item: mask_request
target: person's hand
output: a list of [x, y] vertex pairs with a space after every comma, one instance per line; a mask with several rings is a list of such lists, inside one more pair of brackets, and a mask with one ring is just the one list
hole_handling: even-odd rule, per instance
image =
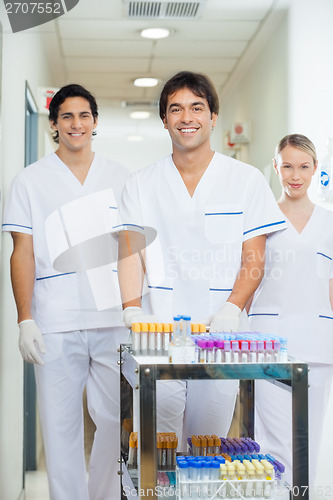
[[18, 324], [20, 332], [19, 341], [19, 349], [24, 360], [30, 363], [45, 365], [39, 353], [45, 354], [46, 350], [42, 334], [35, 321], [31, 319], [27, 319], [22, 321]]
[[230, 302], [225, 302], [217, 314], [216, 314], [211, 317], [210, 328], [210, 332], [235, 332], [239, 331], [239, 327], [241, 310], [238, 306]]
[[148, 323], [156, 323], [158, 322], [157, 318], [153, 315], [145, 315], [141, 307], [137, 307], [133, 306], [132, 307], [128, 307], [123, 310], [123, 313], [122, 318], [124, 322], [126, 327], [130, 329], [133, 323], [141, 323], [139, 322]]

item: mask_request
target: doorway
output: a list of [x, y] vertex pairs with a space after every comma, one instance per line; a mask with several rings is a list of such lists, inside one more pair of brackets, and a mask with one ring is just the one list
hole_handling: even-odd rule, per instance
[[[37, 466], [36, 453], [36, 390], [34, 374], [34, 368], [32, 364], [24, 362], [24, 446], [23, 450], [24, 455], [23, 459], [24, 471], [36, 470]], [[38, 150], [38, 112], [37, 107], [27, 81], [25, 87], [25, 167], [37, 160]]]

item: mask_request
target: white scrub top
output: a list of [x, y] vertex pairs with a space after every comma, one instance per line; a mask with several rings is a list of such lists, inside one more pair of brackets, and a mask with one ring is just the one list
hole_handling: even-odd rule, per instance
[[281, 335], [288, 338], [288, 353], [307, 362], [333, 363], [333, 313], [329, 298], [329, 281], [333, 276], [333, 212], [316, 205], [306, 227], [299, 234], [291, 222], [287, 220], [288, 227], [286, 231], [274, 233], [267, 238], [266, 265], [265, 276], [255, 294], [249, 314], [252, 329], [258, 331]]
[[61, 332], [123, 325], [121, 318], [121, 303], [117, 275], [117, 241], [110, 236], [113, 227], [119, 224], [118, 200], [122, 189], [130, 174], [126, 168], [96, 154], [83, 185], [78, 180], [66, 165], [53, 153], [27, 167], [15, 178], [9, 191], [4, 212], [3, 231], [18, 232], [33, 235], [33, 244], [35, 259], [35, 282], [32, 309], [33, 317], [43, 333]]
[[133, 173], [125, 186], [120, 203], [121, 218], [125, 227], [129, 224], [154, 227], [157, 231], [159, 237], [146, 249], [148, 293], [143, 296], [143, 309], [158, 316], [160, 321], [171, 321], [175, 314], [189, 314], [193, 321], [203, 321], [209, 315], [217, 312], [230, 295], [241, 263], [242, 245], [244, 241], [259, 235], [276, 231], [285, 228], [284, 218], [263, 175], [256, 168], [215, 152], [213, 158], [203, 175], [192, 197], [190, 196], [182, 179], [170, 156], [160, 160], [156, 164]]

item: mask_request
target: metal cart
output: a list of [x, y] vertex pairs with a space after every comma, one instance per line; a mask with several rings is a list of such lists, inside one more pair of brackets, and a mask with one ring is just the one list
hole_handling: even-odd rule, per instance
[[121, 464], [120, 471], [122, 485], [128, 497], [133, 498], [137, 497], [158, 499], [154, 492], [157, 482], [156, 407], [156, 380], [183, 380], [240, 379], [240, 400], [241, 404], [240, 427], [240, 435], [254, 438], [254, 380], [259, 379], [264, 379], [281, 386], [281, 390], [289, 390], [292, 394], [293, 473], [293, 486], [289, 488], [289, 495], [291, 499], [300, 498], [308, 500], [309, 496], [308, 489], [303, 485], [308, 485], [308, 367], [306, 363], [291, 359], [286, 363], [258, 364], [254, 363], [192, 364], [168, 364], [167, 358], [157, 357], [141, 357], [132, 355], [130, 345], [124, 344], [120, 346], [120, 367], [122, 378], [121, 391], [124, 391], [124, 382], [130, 386], [131, 391], [137, 391], [139, 419], [138, 426], [138, 468], [134, 472], [127, 469], [124, 454], [120, 460]]

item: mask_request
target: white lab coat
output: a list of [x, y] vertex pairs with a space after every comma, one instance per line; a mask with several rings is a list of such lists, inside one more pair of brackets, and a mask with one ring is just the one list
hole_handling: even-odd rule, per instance
[[[3, 230], [33, 235], [36, 276], [34, 291], [32, 315], [43, 334], [46, 347], [45, 366], [35, 366], [39, 412], [41, 420], [51, 500], [120, 500], [120, 487], [117, 460], [119, 456], [119, 368], [117, 364], [119, 343], [128, 341], [128, 332], [123, 326], [120, 313], [121, 306], [116, 267], [117, 258], [116, 243], [110, 236], [113, 226], [118, 224], [118, 200], [129, 172], [123, 167], [96, 154], [83, 186], [56, 154], [51, 154], [24, 169], [14, 180], [8, 195], [4, 213]], [[82, 391], [86, 385], [89, 412], [97, 427], [89, 468], [89, 487], [86, 481], [83, 435]]]
[[[61, 332], [121, 325], [121, 303], [118, 290], [117, 269], [117, 252], [114, 238], [109, 236], [113, 227], [119, 223], [117, 203], [123, 186], [129, 175], [127, 169], [96, 154], [83, 186], [54, 152], [24, 169], [14, 180], [7, 197], [3, 221], [3, 230], [32, 234], [36, 267], [36, 277], [32, 310], [34, 319], [43, 333]], [[101, 290], [109, 289], [114, 290], [114, 301], [99, 307]], [[103, 249], [109, 244], [109, 262], [106, 261]], [[97, 254], [96, 262], [92, 257]]]
[[[287, 230], [270, 235], [267, 239], [265, 276], [255, 293], [249, 315], [252, 330], [280, 335], [288, 338], [288, 354], [309, 363], [309, 384], [310, 454], [310, 479], [313, 486], [326, 403], [332, 381], [333, 341], [333, 313], [329, 298], [329, 281], [333, 276], [333, 212], [316, 205], [306, 227], [299, 234], [289, 220]], [[257, 437], [271, 452], [287, 464], [288, 471], [287, 476], [290, 481], [291, 456], [291, 419], [289, 395], [261, 381], [257, 386], [256, 395], [257, 417]]]
[[[145, 313], [155, 314], [161, 322], [170, 322], [175, 314], [191, 315], [192, 322], [202, 322], [211, 314], [216, 313], [230, 295], [241, 263], [242, 245], [246, 239], [285, 228], [284, 218], [278, 208], [268, 184], [258, 169], [216, 152], [208, 167], [201, 178], [193, 196], [190, 196], [182, 179], [170, 155], [155, 164], [132, 174], [124, 189], [120, 205], [121, 218], [124, 225], [131, 224], [154, 227], [157, 231], [157, 238], [146, 250], [147, 283], [149, 292], [143, 296], [143, 308]], [[193, 433], [226, 435], [231, 422], [237, 385], [233, 381], [227, 391], [231, 401], [223, 407], [225, 392], [221, 389], [226, 383], [214, 384], [197, 381], [188, 385], [184, 427], [184, 440]], [[185, 404], [172, 407], [177, 420], [176, 429], [170, 429], [170, 405], [162, 405], [167, 417], [163, 419], [161, 398], [157, 423], [160, 430], [175, 430], [180, 436]], [[182, 400], [180, 385], [174, 382], [175, 393]], [[207, 414], [206, 420], [202, 412], [194, 411], [196, 406], [202, 407]], [[243, 312], [243, 326], [248, 320]], [[210, 418], [207, 411], [206, 399], [210, 408]], [[163, 397], [163, 402], [167, 402], [169, 397]], [[191, 387], [196, 387], [191, 396]]]

